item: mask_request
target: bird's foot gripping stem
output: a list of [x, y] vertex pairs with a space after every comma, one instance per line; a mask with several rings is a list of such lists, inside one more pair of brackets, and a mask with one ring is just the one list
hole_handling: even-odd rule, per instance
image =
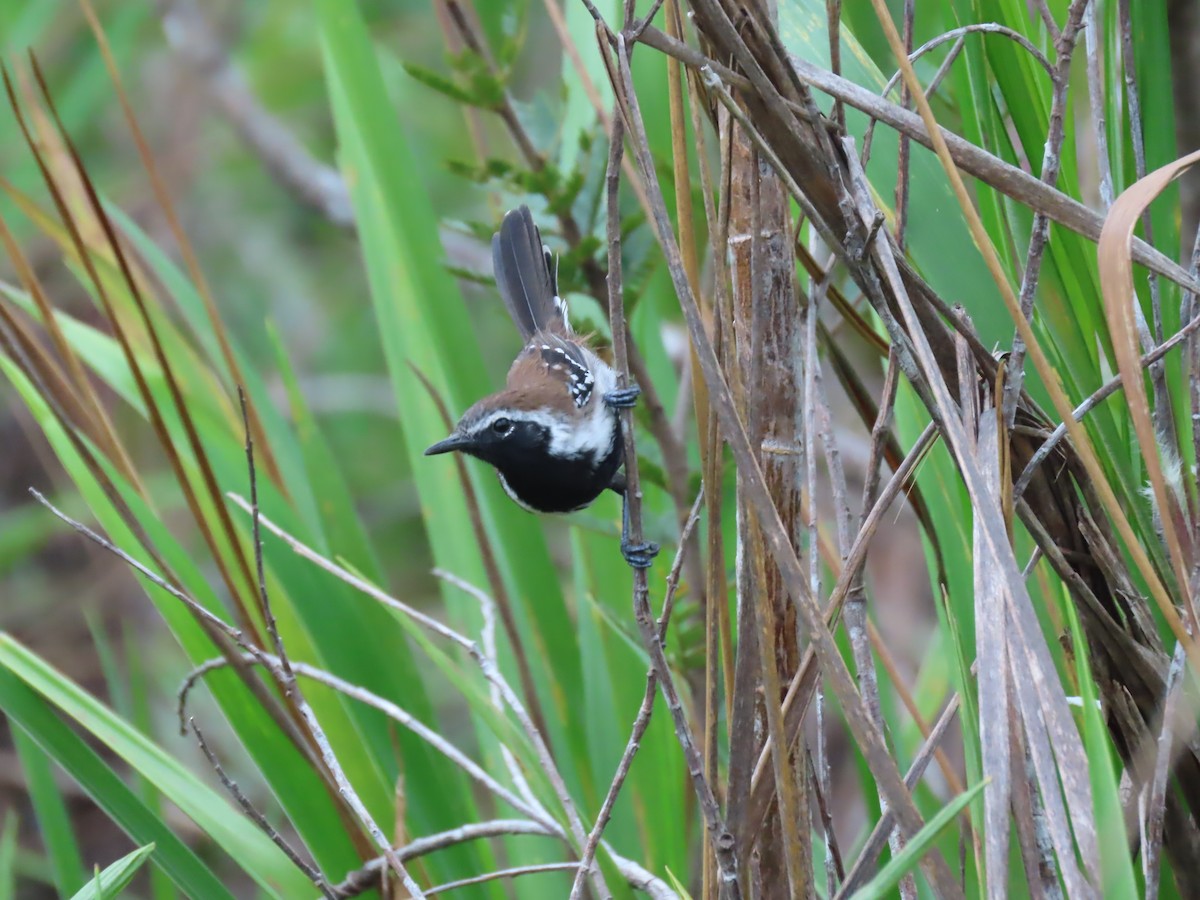
[[619, 409], [632, 408], [636, 405], [637, 399], [641, 392], [637, 385], [631, 385], [630, 387], [623, 389], [611, 391], [603, 395], [603, 401], [610, 408], [615, 410]]
[[645, 541], [638, 543], [633, 543], [630, 538], [630, 521], [629, 508], [627, 499], [623, 499], [622, 503], [623, 511], [623, 521], [621, 541], [620, 547], [623, 557], [630, 566], [636, 569], [645, 569], [650, 567], [660, 548], [657, 543]]

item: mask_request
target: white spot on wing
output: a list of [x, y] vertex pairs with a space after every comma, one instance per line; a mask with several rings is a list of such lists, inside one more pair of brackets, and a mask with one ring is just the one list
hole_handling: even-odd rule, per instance
[[567, 372], [567, 389], [577, 408], [583, 407], [590, 401], [594, 379], [590, 366], [605, 365], [585, 348], [579, 347], [580, 352], [585, 356], [583, 364], [563, 346], [553, 346], [542, 344], [542, 359], [551, 371]]
[[559, 313], [568, 332], [571, 332], [571, 326], [569, 321], [567, 304], [563, 298], [556, 294], [553, 299], [554, 304]]

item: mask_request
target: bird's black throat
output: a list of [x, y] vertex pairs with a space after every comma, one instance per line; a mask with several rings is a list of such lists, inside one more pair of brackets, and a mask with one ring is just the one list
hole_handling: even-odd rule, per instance
[[586, 507], [611, 485], [622, 463], [623, 449], [620, 426], [616, 425], [611, 445], [599, 460], [589, 453], [564, 458], [548, 451], [549, 435], [538, 435], [540, 446], [530, 446], [531, 441], [511, 441], [491, 447], [485, 459], [495, 467], [511, 495], [522, 505], [532, 510], [547, 513], [564, 513]]

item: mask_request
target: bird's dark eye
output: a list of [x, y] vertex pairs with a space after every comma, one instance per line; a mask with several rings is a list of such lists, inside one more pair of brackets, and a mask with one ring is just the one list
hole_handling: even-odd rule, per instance
[[512, 432], [513, 428], [512, 422], [507, 418], [502, 417], [494, 421], [492, 425], [494, 432], [501, 436], [506, 436]]

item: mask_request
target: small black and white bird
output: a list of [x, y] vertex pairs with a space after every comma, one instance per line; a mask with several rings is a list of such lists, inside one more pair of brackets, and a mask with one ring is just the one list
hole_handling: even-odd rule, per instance
[[623, 497], [622, 553], [631, 566], [647, 568], [659, 548], [653, 543], [631, 544], [627, 510], [624, 506], [623, 440], [619, 409], [633, 407], [640, 392], [638, 386], [617, 390], [617, 374], [570, 328], [565, 301], [558, 295], [556, 259], [545, 245], [526, 205], [507, 213], [492, 243], [494, 275], [507, 308], [526, 343], [509, 370], [505, 389], [480, 400], [464, 413], [450, 436], [425, 450], [427, 456], [459, 450], [493, 465], [508, 496], [530, 512], [563, 513], [585, 508], [608, 488]]

